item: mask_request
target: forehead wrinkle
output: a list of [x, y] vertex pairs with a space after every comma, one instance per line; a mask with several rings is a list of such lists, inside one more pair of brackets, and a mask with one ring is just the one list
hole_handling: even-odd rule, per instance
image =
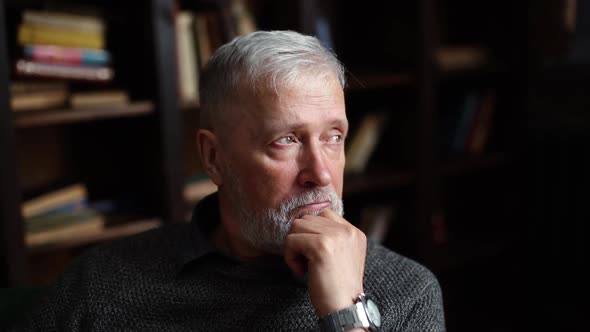
[[[328, 80], [314, 80], [308, 85], [303, 87], [299, 85], [285, 88], [278, 92], [267, 89], [257, 89], [256, 93], [244, 94], [244, 102], [239, 105], [242, 116], [240, 120], [259, 125], [250, 125], [248, 132], [249, 138], [258, 138], [265, 134], [265, 130], [272, 128], [284, 130], [294, 130], [308, 126], [304, 119], [307, 112], [314, 112], [319, 118], [314, 123], [329, 121], [335, 124], [346, 125], [346, 119], [339, 116], [334, 116], [333, 110], [343, 105], [343, 92], [334, 94], [335, 89], [340, 87], [336, 82]], [[317, 89], [309, 88], [312, 86]]]

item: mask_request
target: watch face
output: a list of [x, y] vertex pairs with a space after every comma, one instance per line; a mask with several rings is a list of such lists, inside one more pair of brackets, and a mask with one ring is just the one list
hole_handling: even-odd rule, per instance
[[371, 323], [375, 325], [376, 327], [380, 327], [381, 325], [381, 316], [377, 306], [376, 305], [372, 300], [368, 300], [367, 303], [367, 307], [368, 317]]

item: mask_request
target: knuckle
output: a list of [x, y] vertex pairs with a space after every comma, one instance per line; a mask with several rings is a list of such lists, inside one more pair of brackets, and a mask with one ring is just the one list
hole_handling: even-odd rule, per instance
[[348, 239], [354, 239], [359, 236], [358, 233], [362, 233], [357, 228], [350, 224], [344, 224], [342, 228], [342, 235]]
[[327, 253], [331, 252], [331, 251], [333, 247], [333, 241], [331, 237], [326, 235], [320, 235], [318, 239], [317, 246], [317, 248], [318, 254], [323, 255], [327, 254]]
[[357, 230], [357, 233], [360, 241], [365, 242], [367, 241], [367, 237], [365, 233], [359, 230]]

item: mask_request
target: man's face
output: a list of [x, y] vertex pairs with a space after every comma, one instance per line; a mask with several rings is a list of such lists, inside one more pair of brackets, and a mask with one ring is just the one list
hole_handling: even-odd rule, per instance
[[318, 214], [324, 209], [329, 208], [342, 215], [342, 203], [343, 171], [345, 162], [344, 141], [348, 128], [342, 89], [336, 80], [316, 80], [304, 85], [280, 91], [278, 96], [270, 91], [246, 99], [241, 109], [232, 110], [231, 128], [223, 138], [223, 182], [219, 193], [227, 196], [234, 208], [233, 215], [239, 225], [242, 236], [258, 249], [279, 254], [293, 220], [305, 214]]

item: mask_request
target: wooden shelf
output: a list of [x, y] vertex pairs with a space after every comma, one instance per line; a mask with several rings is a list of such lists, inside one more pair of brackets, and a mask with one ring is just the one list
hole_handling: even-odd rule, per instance
[[159, 219], [155, 218], [153, 219], [148, 219], [125, 222], [110, 226], [107, 224], [103, 231], [99, 234], [74, 238], [68, 240], [50, 244], [30, 247], [28, 249], [28, 254], [44, 253], [48, 251], [73, 248], [124, 237], [132, 235], [159, 227], [163, 224]]
[[400, 188], [405, 187], [411, 184], [413, 180], [413, 176], [410, 172], [396, 171], [376, 171], [362, 174], [349, 174], [345, 175], [343, 196], [349, 196], [359, 194], [374, 192], [380, 190]]
[[155, 109], [154, 104], [150, 101], [143, 101], [139, 102], [133, 102], [126, 106], [102, 107], [83, 109], [69, 109], [51, 110], [35, 112], [31, 112], [15, 113], [14, 120], [16, 127], [22, 128], [60, 124], [83, 122], [105, 119], [125, 117], [132, 117], [152, 113]]
[[347, 91], [359, 91], [375, 89], [396, 87], [397, 86], [409, 86], [415, 82], [415, 77], [408, 73], [392, 73], [388, 74], [364, 74], [350, 77], [346, 80], [348, 81]]

